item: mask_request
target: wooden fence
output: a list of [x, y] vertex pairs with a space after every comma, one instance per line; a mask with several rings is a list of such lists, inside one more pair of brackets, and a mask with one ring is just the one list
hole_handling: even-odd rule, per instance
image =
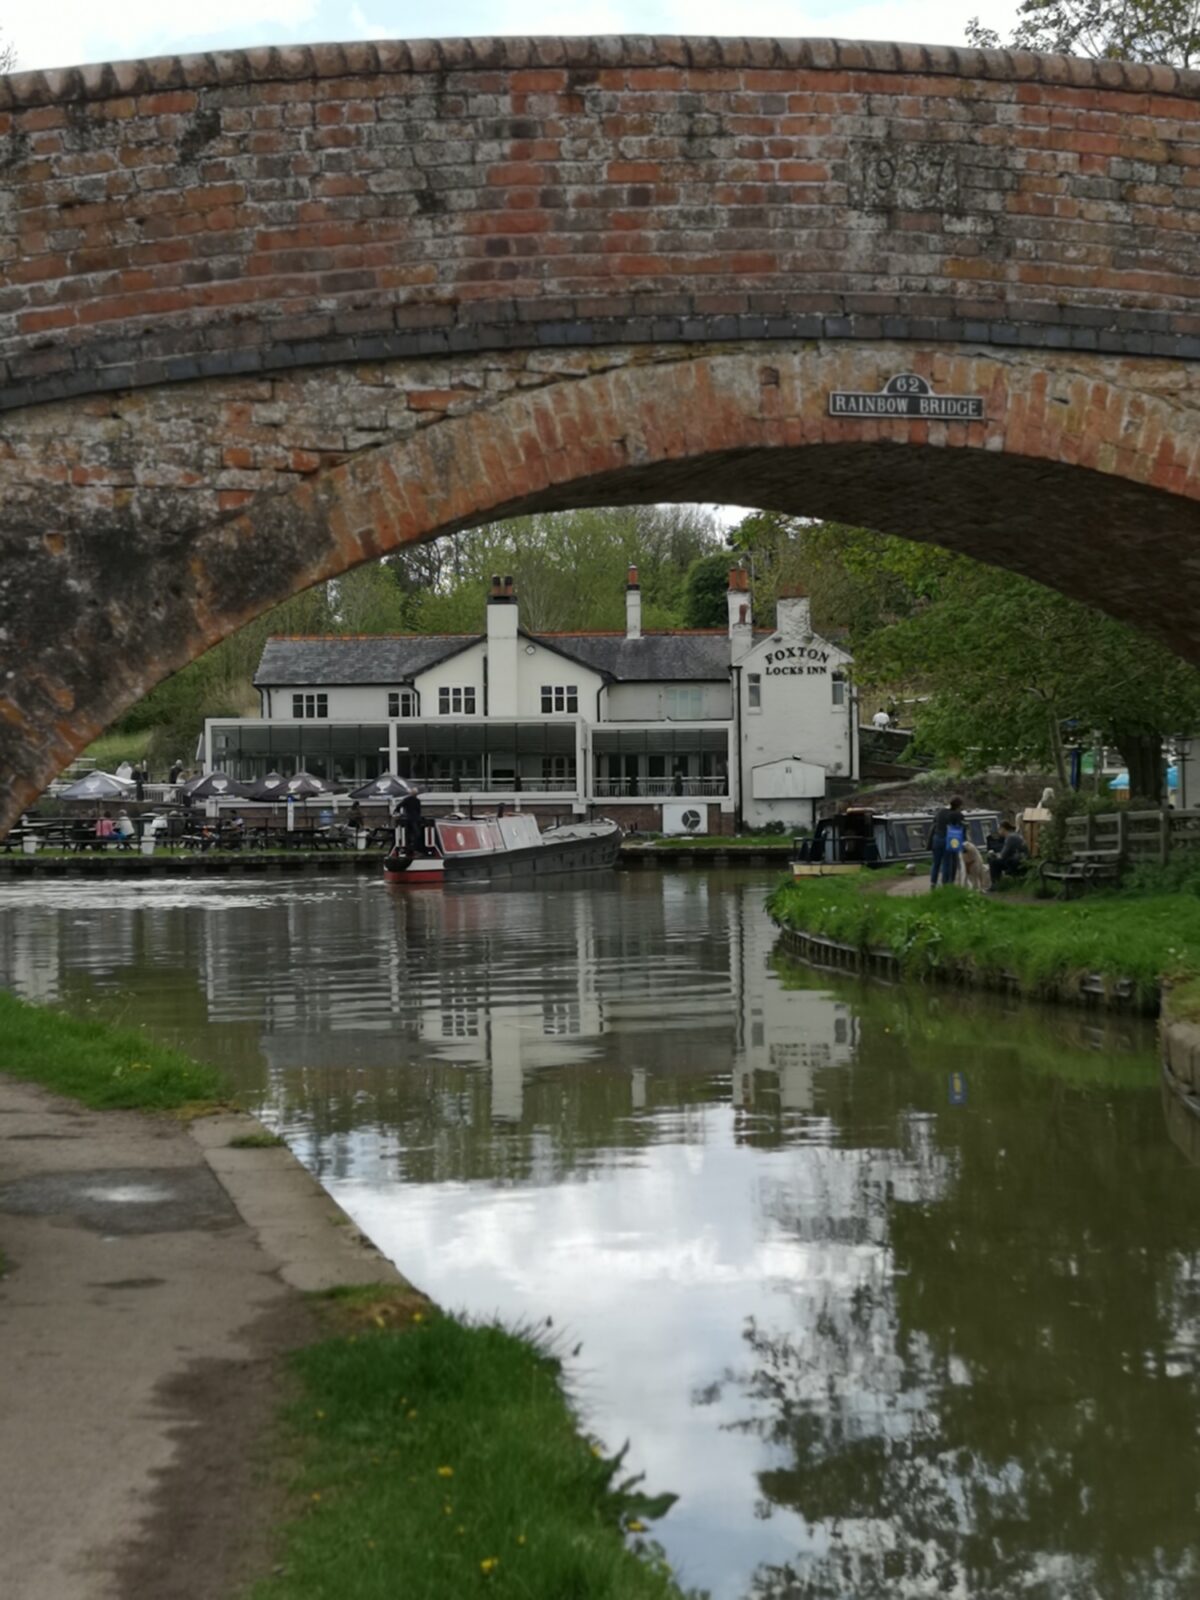
[[1134, 861], [1156, 861], [1165, 864], [1174, 850], [1200, 848], [1200, 810], [1174, 810], [1165, 808], [1151, 811], [1119, 811], [1069, 818], [1067, 824], [1067, 840], [1072, 852], [1119, 851], [1123, 859]]

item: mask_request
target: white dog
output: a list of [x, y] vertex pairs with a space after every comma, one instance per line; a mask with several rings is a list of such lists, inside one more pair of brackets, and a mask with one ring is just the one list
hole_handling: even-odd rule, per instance
[[964, 843], [960, 853], [956, 880], [957, 886], [982, 892], [986, 891], [989, 885], [989, 874], [982, 854], [976, 845], [967, 839]]

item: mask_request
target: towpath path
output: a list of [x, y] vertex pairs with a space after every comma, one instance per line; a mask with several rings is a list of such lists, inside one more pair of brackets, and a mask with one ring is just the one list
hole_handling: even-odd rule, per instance
[[171, 1118], [87, 1110], [36, 1088], [0, 1078], [0, 1393], [0, 1590], [8, 1600], [225, 1600], [241, 1581], [266, 1565], [285, 1490], [268, 1456], [272, 1419], [284, 1379], [282, 1355], [319, 1332], [304, 1292], [345, 1282], [401, 1282], [286, 1149], [232, 1149], [230, 1139], [260, 1126], [248, 1117], [209, 1117], [188, 1127]]

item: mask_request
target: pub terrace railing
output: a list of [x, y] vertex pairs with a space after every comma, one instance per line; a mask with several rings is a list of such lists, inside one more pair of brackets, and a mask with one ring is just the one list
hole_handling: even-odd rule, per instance
[[593, 792], [596, 798], [660, 798], [705, 796], [724, 797], [728, 795], [728, 781], [724, 778], [684, 777], [680, 778], [596, 779], [593, 785]]
[[1119, 851], [1121, 858], [1130, 861], [1156, 861], [1165, 864], [1174, 850], [1200, 848], [1200, 810], [1173, 810], [1165, 808], [1151, 811], [1117, 811], [1070, 818], [1067, 823], [1067, 842], [1073, 852]]

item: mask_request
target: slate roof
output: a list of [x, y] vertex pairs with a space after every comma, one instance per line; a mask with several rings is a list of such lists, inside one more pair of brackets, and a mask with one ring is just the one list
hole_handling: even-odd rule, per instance
[[[270, 687], [407, 683], [432, 666], [483, 640], [483, 635], [384, 635], [376, 636], [276, 637], [267, 640], [254, 680], [255, 687]], [[532, 634], [522, 631], [522, 636], [596, 671], [612, 682], [727, 681], [730, 667], [728, 637], [724, 630], [647, 634], [633, 641], [622, 633]]]
[[272, 637], [267, 640], [253, 680], [255, 687], [375, 684], [398, 684], [411, 682], [414, 676], [480, 641], [481, 635], [395, 635], [361, 636]]
[[621, 634], [576, 634], [532, 635], [538, 642], [584, 664], [613, 681], [646, 682], [728, 680], [730, 669], [729, 640], [724, 630], [708, 632], [651, 633], [632, 640]]

